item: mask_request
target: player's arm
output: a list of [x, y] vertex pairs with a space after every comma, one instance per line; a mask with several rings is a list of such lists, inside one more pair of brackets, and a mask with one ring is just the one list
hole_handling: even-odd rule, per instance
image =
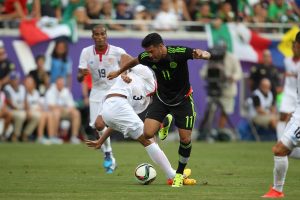
[[82, 82], [85, 76], [88, 75], [89, 71], [86, 67], [85, 69], [79, 68], [77, 75], [77, 80], [80, 82]]
[[77, 79], [80, 83], [81, 82], [83, 81], [85, 76], [88, 75], [89, 71], [88, 62], [88, 57], [87, 50], [84, 48], [81, 53], [80, 56], [79, 61], [79, 65], [77, 75]]
[[207, 60], [210, 59], [211, 55], [209, 52], [199, 49], [193, 49], [193, 59], [203, 59]]
[[[121, 55], [120, 64], [121, 64], [120, 67], [121, 68], [127, 63], [131, 60], [133, 59], [133, 57], [127, 54], [123, 54]], [[131, 78], [128, 76], [127, 75], [127, 71], [123, 71], [125, 72], [121, 73], [121, 78], [122, 78], [124, 82], [129, 83], [131, 82]]]
[[107, 77], [110, 81], [111, 80], [117, 77], [124, 72], [133, 67], [137, 65], [138, 63], [139, 65], [139, 61], [138, 58], [134, 58], [132, 59], [119, 69], [120, 70], [110, 72]]
[[84, 82], [86, 81], [82, 82], [82, 92], [84, 104], [87, 105], [89, 104], [89, 92], [88, 85]]
[[99, 139], [94, 141], [92, 140], [85, 140], [85, 142], [88, 147], [92, 147], [96, 149], [100, 149], [102, 145], [106, 140], [112, 133], [113, 129], [109, 127], [104, 131], [104, 132]]

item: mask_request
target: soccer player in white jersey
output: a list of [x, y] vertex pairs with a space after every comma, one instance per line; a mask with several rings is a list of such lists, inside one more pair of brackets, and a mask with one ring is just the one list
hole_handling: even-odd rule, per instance
[[[131, 57], [126, 53], [124, 49], [108, 44], [107, 39], [107, 35], [105, 27], [101, 25], [96, 25], [92, 30], [92, 38], [94, 41], [94, 45], [89, 46], [83, 49], [80, 56], [79, 69], [77, 77], [78, 81], [82, 82], [84, 77], [89, 73], [91, 73], [92, 79], [92, 87], [89, 98], [90, 114], [90, 126], [96, 128], [100, 135], [103, 133], [106, 128], [101, 116], [103, 99], [105, 94], [115, 82], [107, 79], [106, 77], [109, 72], [120, 69], [119, 68], [120, 63], [126, 63]], [[103, 165], [105, 168], [107, 173], [112, 173], [116, 166], [115, 158], [113, 156], [109, 137], [101, 148], [104, 153], [104, 160]]]
[[[273, 174], [274, 178], [273, 181], [273, 185], [268, 192], [261, 197], [268, 198], [280, 198], [284, 197], [283, 188], [288, 168], [288, 155], [293, 151], [299, 147], [300, 143], [300, 69], [297, 72], [298, 75], [297, 80], [297, 102], [295, 110], [285, 129], [283, 134], [277, 143], [273, 146], [272, 150], [274, 154], [274, 165]], [[295, 43], [295, 49], [298, 53], [300, 50], [300, 32], [298, 32], [296, 36]]]
[[295, 108], [296, 108], [297, 96], [297, 73], [300, 69], [300, 53], [297, 49], [295, 44], [294, 42], [292, 48], [293, 52], [293, 56], [291, 57], [287, 57], [284, 59], [285, 71], [285, 80], [283, 92], [283, 97], [280, 108], [280, 120], [277, 125], [277, 139], [280, 139], [281, 135], [284, 131], [284, 129], [290, 117], [292, 112], [294, 112]]
[[[130, 83], [125, 83], [121, 77], [117, 78], [116, 82], [107, 93], [103, 105], [102, 116], [104, 121], [109, 127], [109, 129], [114, 129], [124, 134], [124, 137], [130, 137], [140, 142], [145, 148], [152, 161], [160, 166], [167, 176], [167, 183], [171, 182], [175, 176], [176, 172], [172, 167], [168, 159], [164, 153], [154, 141], [153, 139], [146, 139], [143, 134], [143, 121], [139, 118], [138, 114], [146, 110], [151, 100], [150, 95], [154, 93], [156, 88], [156, 83], [153, 72], [148, 67], [141, 65], [137, 65], [127, 75], [130, 79]], [[97, 141], [86, 140], [86, 144], [90, 147], [99, 148], [111, 133], [111, 131], [106, 131]], [[196, 184], [196, 180], [187, 178], [191, 174], [190, 169], [186, 169], [184, 173], [186, 177], [183, 184], [192, 185]]]

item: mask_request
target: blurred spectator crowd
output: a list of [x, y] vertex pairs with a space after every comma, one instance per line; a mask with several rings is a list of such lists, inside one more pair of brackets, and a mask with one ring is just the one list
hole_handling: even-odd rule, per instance
[[[25, 142], [29, 140], [44, 144], [61, 144], [65, 141], [69, 141], [74, 144], [80, 144], [80, 139], [81, 115], [77, 108], [70, 89], [71, 85], [72, 62], [68, 55], [68, 48], [66, 40], [57, 41], [52, 54], [47, 57], [40, 55], [36, 57], [36, 62], [37, 68], [31, 71], [22, 79], [21, 74], [15, 70], [15, 65], [9, 59], [5, 49], [2, 45], [0, 48], [0, 118], [2, 124], [0, 132], [0, 141], [9, 141], [14, 142], [21, 141]], [[46, 65], [48, 65], [49, 70], [46, 70]]]
[[[148, 31], [146, 30], [171, 31], [178, 30], [180, 22], [184, 21], [189, 22], [194, 22], [192, 26], [186, 25], [184, 30], [191, 31], [203, 31], [203, 24], [209, 23], [216, 19], [222, 20], [224, 22], [271, 23], [300, 23], [300, 0], [234, 0], [230, 1], [222, 0], [0, 0], [0, 26], [11, 27], [18, 27], [19, 21], [28, 18], [38, 18], [45, 16], [56, 18], [59, 22], [66, 22], [71, 19], [75, 19], [80, 27], [86, 29], [90, 29], [93, 24], [99, 24], [94, 20], [102, 20], [108, 29], [121, 31], [130, 29]], [[135, 20], [135, 23], [125, 22], [120, 24], [119, 20]], [[257, 31], [266, 31], [262, 30], [257, 29]]]

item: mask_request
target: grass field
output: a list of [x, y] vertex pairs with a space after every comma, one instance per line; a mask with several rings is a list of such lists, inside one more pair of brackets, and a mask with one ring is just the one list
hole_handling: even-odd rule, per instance
[[[159, 168], [155, 166], [158, 173], [157, 179], [149, 186], [138, 185], [134, 179], [133, 172], [136, 166], [143, 162], [151, 162], [143, 148], [138, 143], [132, 142], [125, 143], [113, 143], [114, 152], [118, 163], [118, 167], [114, 174], [109, 175], [105, 174], [101, 166], [102, 158], [98, 152], [81, 145], [44, 146], [35, 144], [0, 144], [0, 199], [25, 199], [86, 199], [113, 200], [130, 199], [134, 200], [147, 199], [190, 199], [217, 200], [221, 199], [236, 200], [242, 200], [263, 199], [259, 197], [268, 190], [272, 180], [273, 159], [271, 151], [272, 143], [219, 143], [211, 144], [194, 142], [190, 161], [188, 167], [192, 168], [192, 176], [199, 181], [197, 186], [186, 186], [182, 188], [175, 188], [165, 185], [165, 176]], [[289, 159], [290, 164], [285, 187], [286, 199], [300, 199], [300, 160]], [[177, 167], [177, 142], [165, 142], [160, 145], [169, 158], [173, 166]]]

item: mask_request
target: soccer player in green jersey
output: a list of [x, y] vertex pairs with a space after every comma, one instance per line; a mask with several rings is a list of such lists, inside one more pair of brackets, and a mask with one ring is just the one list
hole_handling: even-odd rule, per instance
[[210, 53], [199, 49], [193, 49], [188, 47], [178, 46], [165, 46], [161, 36], [157, 33], [150, 33], [142, 40], [142, 46], [145, 50], [136, 58], [134, 58], [117, 71], [112, 72], [107, 75], [108, 79], [112, 79], [117, 77], [123, 72], [139, 64], [142, 64], [147, 66], [153, 70], [157, 79], [157, 88], [156, 95], [154, 95], [152, 104], [150, 105], [144, 124], [144, 135], [147, 139], [154, 137], [154, 134], [158, 132], [161, 124], [166, 115], [170, 113], [174, 118], [175, 124], [179, 130], [180, 142], [178, 153], [179, 153], [179, 158], [178, 167], [176, 171], [176, 175], [172, 183], [172, 187], [182, 187], [184, 180], [183, 172], [186, 166], [190, 156], [192, 146], [191, 143], [191, 135], [196, 116], [192, 94], [193, 91], [189, 81], [189, 75], [187, 61], [190, 59], [210, 59]]

